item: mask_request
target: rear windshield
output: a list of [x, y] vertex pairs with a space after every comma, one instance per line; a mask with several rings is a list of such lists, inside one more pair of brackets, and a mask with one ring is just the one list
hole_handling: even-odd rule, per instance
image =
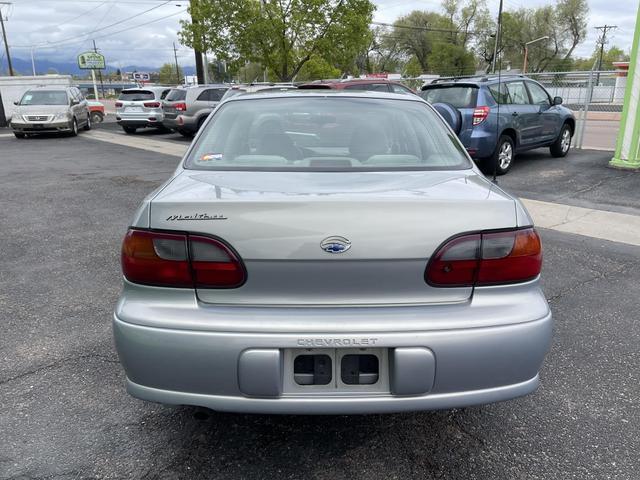
[[119, 97], [119, 100], [132, 101], [136, 101], [151, 100], [155, 99], [154, 93], [152, 91], [144, 90], [127, 90], [122, 92]]
[[257, 96], [247, 96], [251, 99], [226, 102], [218, 109], [186, 159], [185, 168], [203, 170], [288, 170], [339, 171], [362, 170], [376, 171], [393, 170], [441, 170], [470, 168], [470, 163], [458, 141], [431, 108], [422, 102], [372, 98], [324, 97], [261, 98]]
[[29, 91], [24, 94], [20, 102], [20, 105], [68, 105], [68, 100], [67, 93], [63, 90], [43, 90], [41, 91]]
[[457, 108], [472, 108], [476, 106], [477, 92], [478, 88], [469, 86], [433, 86], [421, 91], [419, 95], [428, 102], [432, 104], [437, 103], [447, 103]]
[[186, 98], [186, 90], [182, 89], [172, 89], [166, 97], [165, 100], [170, 101], [174, 101], [185, 100]]

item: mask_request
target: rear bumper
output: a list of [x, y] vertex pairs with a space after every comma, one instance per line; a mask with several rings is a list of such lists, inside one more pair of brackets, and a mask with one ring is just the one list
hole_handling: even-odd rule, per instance
[[[538, 384], [538, 372], [551, 342], [552, 318], [549, 308], [540, 316], [540, 305], [518, 305], [519, 321], [483, 327], [483, 321], [478, 317], [478, 327], [453, 328], [457, 319], [450, 318], [451, 328], [441, 328], [436, 312], [432, 329], [430, 307], [422, 307], [422, 329], [407, 329], [400, 331], [356, 328], [348, 319], [355, 315], [353, 307], [345, 309], [344, 318], [336, 318], [336, 309], [311, 309], [316, 319], [326, 311], [328, 325], [343, 324], [342, 328], [308, 330], [303, 327], [305, 320], [296, 309], [266, 308], [262, 319], [259, 310], [230, 307], [216, 309], [206, 314], [212, 318], [223, 315], [235, 325], [261, 324], [274, 314], [295, 318], [301, 326], [299, 330], [279, 331], [276, 325], [272, 332], [205, 328], [185, 320], [184, 329], [176, 326], [185, 312], [178, 306], [164, 318], [154, 315], [153, 309], [137, 304], [128, 306], [121, 300], [113, 322], [116, 347], [127, 376], [127, 391], [138, 398], [161, 403], [198, 405], [222, 411], [294, 414], [348, 414], [440, 409], [495, 402], [514, 398], [534, 391]], [[421, 349], [433, 355], [433, 369], [422, 369], [409, 365], [405, 371], [389, 367], [389, 376], [404, 377], [404, 385], [400, 386], [391, 377], [388, 389], [372, 393], [368, 391], [295, 393], [286, 389], [284, 349], [330, 346], [357, 352], [364, 345], [389, 351], [389, 358], [406, 349]], [[406, 316], [405, 307], [386, 308], [387, 324], [403, 325], [397, 321]], [[247, 360], [246, 351], [266, 352], [273, 360], [271, 366]], [[406, 394], [409, 370], [419, 385], [429, 385], [417, 393]], [[167, 327], [135, 324], [140, 320], [139, 314], [148, 315], [151, 322], [166, 323]], [[466, 304], [452, 307], [451, 313], [467, 311], [473, 322], [473, 310]], [[497, 305], [493, 315], [501, 316], [501, 307]], [[246, 388], [248, 378], [255, 383]], [[370, 322], [371, 327], [375, 326], [377, 319]], [[172, 316], [177, 322], [167, 321]]]
[[157, 112], [145, 114], [128, 114], [116, 112], [116, 120], [119, 125], [139, 128], [152, 127], [162, 127], [165, 115], [161, 112]]
[[474, 159], [479, 159], [488, 158], [492, 156], [496, 148], [497, 141], [495, 127], [494, 125], [493, 131], [476, 127], [467, 132], [463, 132], [460, 137], [463, 144], [470, 156]]
[[197, 129], [197, 124], [194, 118], [188, 116], [182, 115], [178, 115], [174, 118], [165, 117], [163, 121], [163, 125], [168, 128], [175, 130], [183, 131], [188, 132], [195, 132]]

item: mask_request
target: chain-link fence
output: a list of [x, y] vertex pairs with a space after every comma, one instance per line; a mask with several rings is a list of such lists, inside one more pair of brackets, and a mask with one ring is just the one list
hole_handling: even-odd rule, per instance
[[563, 98], [563, 104], [575, 112], [577, 123], [574, 139], [574, 148], [592, 148], [610, 150], [614, 150], [626, 88], [626, 72], [614, 71], [585, 71], [583, 72], [555, 72], [533, 73], [526, 75], [545, 86], [552, 97], [559, 96]]

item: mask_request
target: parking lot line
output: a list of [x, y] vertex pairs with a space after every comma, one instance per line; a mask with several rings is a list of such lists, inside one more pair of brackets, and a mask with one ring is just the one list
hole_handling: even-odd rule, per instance
[[182, 157], [188, 148], [188, 144], [181, 144], [136, 136], [127, 135], [123, 134], [97, 130], [93, 130], [83, 135], [89, 138], [100, 141], [117, 144], [123, 146], [131, 147], [164, 154]]

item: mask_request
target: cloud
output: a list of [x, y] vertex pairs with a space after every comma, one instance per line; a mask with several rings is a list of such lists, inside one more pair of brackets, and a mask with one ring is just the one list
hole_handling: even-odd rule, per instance
[[[33, 45], [36, 59], [47, 59], [58, 62], [74, 62], [79, 53], [92, 49], [92, 38], [96, 39], [97, 46], [111, 66], [140, 65], [157, 67], [167, 62], [173, 62], [173, 41], [178, 47], [178, 60], [183, 65], [193, 65], [193, 54], [191, 50], [178, 44], [179, 20], [188, 18], [186, 13], [179, 13], [189, 5], [187, 0], [164, 1], [156, 0], [14, 0], [9, 9], [3, 6], [3, 13], [9, 17], [6, 25], [13, 56], [28, 60]], [[609, 45], [616, 45], [628, 51], [631, 45], [637, 5], [629, 0], [614, 2], [607, 0], [590, 0], [590, 17], [587, 40], [575, 51], [578, 56], [590, 56], [595, 47], [599, 32], [592, 27], [608, 23], [620, 26], [612, 34]], [[416, 9], [441, 10], [441, 0], [374, 0], [377, 6], [375, 17], [377, 21], [392, 22], [399, 16]], [[505, 0], [505, 8], [511, 9], [549, 4], [551, 0]], [[497, 14], [497, 0], [489, 0], [492, 14]], [[145, 22], [153, 22], [136, 28], [131, 28]], [[0, 59], [4, 60], [4, 54], [0, 51]]]

